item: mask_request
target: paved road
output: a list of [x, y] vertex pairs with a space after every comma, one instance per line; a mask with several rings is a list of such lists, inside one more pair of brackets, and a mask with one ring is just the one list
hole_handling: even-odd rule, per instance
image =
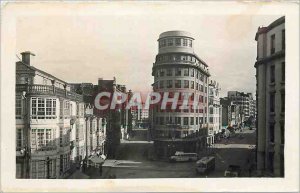
[[[117, 178], [125, 179], [123, 178], [185, 178], [208, 177], [223, 177], [225, 169], [231, 164], [240, 165], [242, 169], [242, 176], [249, 176], [248, 170], [249, 166], [249, 163], [253, 158], [255, 143], [255, 130], [245, 130], [241, 133], [239, 133], [234, 137], [233, 137], [228, 140], [223, 140], [215, 144], [214, 145], [212, 151], [216, 158], [216, 166], [215, 171], [211, 172], [208, 176], [199, 176], [195, 171], [195, 162], [171, 163], [164, 161], [152, 161], [148, 160], [148, 149], [154, 145], [150, 142], [146, 141], [122, 141], [117, 158], [119, 160], [128, 160], [136, 162], [140, 162], [135, 167], [117, 168], [111, 171]], [[102, 178], [96, 174], [90, 178]]]

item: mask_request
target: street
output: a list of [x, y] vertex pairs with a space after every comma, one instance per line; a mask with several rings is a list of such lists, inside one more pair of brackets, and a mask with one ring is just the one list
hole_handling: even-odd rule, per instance
[[89, 178], [111, 178], [111, 175], [118, 179], [135, 178], [182, 178], [211, 177], [224, 177], [224, 172], [227, 168], [231, 164], [240, 166], [242, 170], [241, 177], [249, 177], [249, 168], [251, 163], [254, 163], [255, 147], [255, 130], [244, 129], [246, 130], [237, 133], [229, 139], [223, 139], [213, 145], [210, 151], [216, 158], [216, 165], [215, 170], [211, 172], [206, 176], [197, 174], [195, 171], [195, 162], [191, 162], [171, 163], [167, 161], [152, 161], [148, 159], [148, 151], [154, 143], [146, 141], [135, 141], [132, 139], [129, 141], [122, 141], [117, 155], [117, 160], [126, 160], [126, 163], [133, 163], [128, 165], [130, 166], [117, 167], [110, 169], [109, 175], [100, 176], [98, 172], [94, 172]]

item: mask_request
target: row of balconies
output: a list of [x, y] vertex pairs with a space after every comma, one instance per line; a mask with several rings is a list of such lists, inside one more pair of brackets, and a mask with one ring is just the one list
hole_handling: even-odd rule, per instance
[[156, 66], [170, 64], [175, 64], [173, 63], [180, 64], [194, 66], [198, 67], [199, 69], [209, 75], [210, 75], [209, 70], [207, 69], [205, 69], [202, 67], [197, 63], [192, 61], [184, 60], [176, 60], [174, 61], [163, 61], [154, 63], [154, 66]]
[[26, 94], [33, 95], [52, 95], [54, 96], [66, 98], [75, 101], [83, 101], [83, 95], [80, 95], [76, 93], [63, 89], [54, 86], [48, 85], [38, 85], [20, 84], [16, 84], [16, 92], [26, 92]]

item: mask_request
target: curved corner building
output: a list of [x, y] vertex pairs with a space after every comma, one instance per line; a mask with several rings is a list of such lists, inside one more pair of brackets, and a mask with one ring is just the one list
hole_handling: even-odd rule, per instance
[[160, 34], [158, 41], [159, 50], [153, 65], [152, 74], [154, 77], [153, 92], [180, 92], [178, 106], [182, 105], [183, 93], [190, 93], [190, 100], [199, 99], [199, 108], [196, 109], [192, 108], [192, 101], [189, 102], [189, 109], [183, 109], [177, 108], [173, 111], [168, 104], [166, 109], [162, 110], [159, 104], [152, 109], [152, 128], [151, 135], [154, 141], [154, 145], [156, 153], [159, 157], [164, 157], [172, 155], [177, 151], [191, 152], [195, 152], [199, 153], [206, 145], [208, 113], [207, 109], [208, 105], [208, 79], [210, 75], [208, 69], [208, 65], [194, 53], [194, 39], [189, 32], [181, 31], [168, 31]]

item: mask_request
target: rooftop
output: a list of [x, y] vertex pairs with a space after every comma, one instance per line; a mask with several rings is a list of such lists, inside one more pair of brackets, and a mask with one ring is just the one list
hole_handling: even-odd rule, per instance
[[190, 32], [177, 30], [172, 30], [174, 31], [167, 31], [160, 34], [159, 39], [167, 37], [188, 37], [194, 39], [191, 34]]

